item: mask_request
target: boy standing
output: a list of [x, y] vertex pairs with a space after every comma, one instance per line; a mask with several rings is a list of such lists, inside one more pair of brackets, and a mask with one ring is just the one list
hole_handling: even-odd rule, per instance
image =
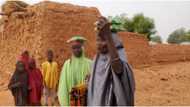
[[44, 87], [45, 101], [45, 105], [48, 105], [48, 98], [50, 98], [50, 101], [51, 105], [54, 105], [56, 97], [57, 97], [56, 91], [57, 87], [58, 79], [59, 78], [58, 75], [58, 64], [54, 61], [53, 60], [53, 52], [52, 50], [48, 50], [47, 53], [47, 61], [45, 61], [42, 65], [42, 72], [44, 83]]

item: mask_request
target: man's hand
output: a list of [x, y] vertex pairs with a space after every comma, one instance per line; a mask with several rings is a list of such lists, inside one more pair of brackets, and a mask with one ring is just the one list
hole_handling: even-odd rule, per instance
[[111, 64], [112, 68], [117, 74], [121, 74], [123, 70], [123, 66], [118, 54], [117, 49], [115, 46], [115, 44], [113, 40], [111, 30], [110, 28], [111, 24], [105, 17], [102, 16], [98, 18], [100, 19], [96, 22], [96, 24], [98, 32], [98, 36], [100, 37], [107, 42], [108, 50], [109, 50], [109, 54], [111, 58]]
[[107, 40], [107, 37], [110, 36], [111, 32], [110, 28], [111, 24], [105, 17], [101, 16], [102, 17], [99, 17], [98, 21], [96, 23], [96, 28], [98, 32], [98, 36], [99, 36], [104, 39]]

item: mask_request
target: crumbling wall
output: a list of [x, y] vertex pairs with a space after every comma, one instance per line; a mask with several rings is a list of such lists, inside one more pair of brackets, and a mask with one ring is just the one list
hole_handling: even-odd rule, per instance
[[134, 33], [126, 32], [119, 32], [119, 34], [124, 44], [124, 48], [125, 47], [129, 62], [133, 67], [138, 67], [143, 65], [149, 65], [161, 63], [169, 63], [183, 61], [189, 61], [190, 59], [190, 45], [186, 45], [170, 44], [163, 44], [149, 45], [148, 40], [142, 35]]
[[190, 45], [179, 45], [175, 44], [177, 45], [171, 44], [173, 45], [167, 44], [157, 44], [159, 45], [155, 45], [151, 46], [151, 52], [150, 56], [152, 64], [153, 63], [162, 63], [166, 62], [168, 63], [172, 62], [185, 61], [189, 61], [190, 59]]
[[[21, 14], [17, 14], [17, 12], [15, 12], [8, 17], [8, 21], [3, 24], [3, 28], [0, 33], [0, 57], [1, 61], [0, 66], [0, 72], [9, 72], [11, 73], [14, 69], [14, 65], [16, 61], [17, 56], [25, 49], [29, 50], [31, 55], [35, 57], [39, 66], [45, 59], [45, 55], [46, 51], [50, 48], [54, 50], [55, 54], [55, 59], [59, 64], [60, 69], [64, 62], [71, 54], [69, 46], [65, 41], [74, 35], [82, 35], [88, 39], [88, 40], [85, 46], [86, 55], [92, 59], [96, 52], [95, 39], [96, 33], [94, 30], [94, 23], [97, 19], [100, 14], [96, 8], [91, 7], [91, 8], [79, 6], [68, 4], [62, 4], [51, 2], [46, 1], [30, 6], [28, 6], [26, 11]], [[118, 32], [121, 38], [125, 47], [129, 62], [133, 67], [137, 67], [143, 65], [151, 65], [152, 63], [171, 62], [190, 60], [190, 46], [168, 45], [158, 45], [150, 46], [147, 39], [142, 35], [134, 33], [124, 32]]]
[[14, 70], [16, 59], [21, 52], [25, 49], [29, 50], [31, 55], [37, 60], [38, 66], [45, 60], [46, 52], [49, 48], [53, 49], [55, 53], [55, 60], [59, 62], [60, 68], [64, 62], [64, 60], [70, 56], [69, 45], [65, 41], [74, 35], [79, 34], [85, 36], [89, 40], [86, 45], [88, 46], [87, 50], [88, 56], [93, 56], [95, 51], [95, 41], [94, 39], [95, 35], [93, 23], [96, 21], [99, 14], [98, 10], [95, 8], [91, 8], [79, 6], [68, 4], [62, 4], [51, 2], [42, 2], [32, 6], [27, 6], [27, 11], [22, 13], [22, 17], [15, 12], [8, 17], [8, 21], [3, 24], [3, 28], [0, 34], [0, 57], [1, 61], [0, 66], [1, 67], [0, 71], [3, 72], [10, 72], [10, 73]]
[[42, 8], [40, 7], [36, 7], [32, 9], [28, 8], [27, 11], [22, 13], [22, 16], [24, 16], [24, 17], [20, 17], [21, 14], [17, 14], [17, 12], [15, 12], [8, 17], [8, 21], [6, 21], [2, 26], [4, 27], [1, 29], [0, 36], [1, 40], [0, 47], [0, 57], [1, 61], [0, 65], [1, 69], [0, 71], [3, 72], [12, 72], [14, 67], [14, 65], [18, 56], [24, 49], [28, 49], [31, 53], [33, 55], [37, 57], [39, 53], [41, 44], [41, 31], [42, 25], [41, 23], [43, 20]]
[[148, 43], [148, 41], [143, 35], [135, 33], [127, 32], [119, 32], [119, 35], [121, 39], [123, 42], [127, 55], [129, 63], [134, 67], [144, 65], [150, 64], [149, 55], [150, 51], [150, 47]]
[[[70, 46], [66, 42], [68, 39], [75, 35], [81, 35], [88, 39], [87, 43], [86, 44], [87, 48], [85, 48], [86, 54], [87, 56], [91, 58], [94, 56], [96, 48], [95, 43], [95, 38], [94, 23], [97, 19], [100, 14], [98, 10], [95, 8], [90, 8], [68, 4], [64, 4], [50, 3], [48, 2], [44, 4], [44, 14], [43, 33], [43, 41], [42, 48], [43, 46], [42, 52], [44, 52], [49, 48], [53, 49], [55, 52], [57, 61], [59, 62], [60, 66], [62, 66], [62, 65], [66, 59], [68, 59], [71, 55]], [[42, 59], [44, 59], [44, 55], [43, 54]]]

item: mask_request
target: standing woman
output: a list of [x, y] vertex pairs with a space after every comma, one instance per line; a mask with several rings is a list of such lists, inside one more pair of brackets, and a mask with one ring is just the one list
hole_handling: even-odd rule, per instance
[[34, 59], [31, 59], [29, 62], [29, 73], [28, 71], [29, 79], [29, 105], [32, 106], [40, 106], [41, 104], [41, 100], [43, 88], [43, 80], [41, 72], [36, 66], [36, 63]]
[[13, 97], [14, 97], [15, 105], [18, 106], [27, 106], [28, 104], [28, 73], [27, 73], [23, 62], [19, 61], [16, 64], [16, 69], [8, 85], [8, 87], [12, 93]]

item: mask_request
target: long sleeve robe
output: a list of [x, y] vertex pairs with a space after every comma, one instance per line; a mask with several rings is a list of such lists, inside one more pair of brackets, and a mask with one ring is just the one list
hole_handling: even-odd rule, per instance
[[59, 83], [58, 92], [58, 98], [61, 105], [62, 106], [69, 106], [70, 104], [70, 93], [72, 88], [77, 85], [81, 84], [85, 82], [85, 78], [88, 73], [89, 73], [91, 65], [91, 60], [87, 58], [83, 55], [83, 56], [79, 58], [72, 56], [71, 59], [69, 59], [65, 62], [61, 72]]
[[14, 97], [15, 105], [18, 106], [27, 106], [28, 104], [28, 73], [26, 71], [21, 73], [19, 73], [16, 71], [15, 71], [9, 83], [8, 87], [12, 93], [13, 97]]
[[121, 61], [123, 66], [122, 73], [118, 75], [112, 68], [109, 54], [104, 55], [102, 54], [98, 54], [94, 60], [92, 70], [88, 87], [88, 100], [87, 102], [88, 106], [130, 106], [134, 105], [134, 99], [135, 83], [133, 74], [132, 70], [127, 61], [125, 51], [119, 39], [117, 39], [117, 35], [115, 34], [112, 35], [116, 47], [118, 50], [118, 52], [120, 60]]

